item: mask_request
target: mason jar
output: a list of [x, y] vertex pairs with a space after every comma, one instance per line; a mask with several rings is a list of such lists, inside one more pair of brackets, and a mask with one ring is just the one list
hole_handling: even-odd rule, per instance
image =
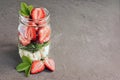
[[49, 53], [50, 41], [51, 30], [50, 23], [50, 16], [49, 11], [45, 8], [43, 8], [45, 12], [46, 15], [45, 18], [43, 18], [39, 20], [33, 20], [27, 17], [25, 17], [19, 14], [19, 19], [18, 34], [18, 43], [19, 53], [20, 57], [25, 56], [29, 57], [32, 61], [36, 60], [40, 60], [45, 58], [47, 57]]

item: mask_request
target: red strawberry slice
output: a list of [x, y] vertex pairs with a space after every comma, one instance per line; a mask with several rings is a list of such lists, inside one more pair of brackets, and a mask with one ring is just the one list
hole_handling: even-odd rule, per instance
[[19, 35], [19, 37], [20, 43], [24, 46], [28, 46], [26, 45], [30, 44], [30, 40], [29, 40], [25, 38], [21, 35]]
[[34, 26], [32, 27], [37, 26], [35, 23], [36, 22], [31, 21], [29, 22], [28, 23], [29, 26]]
[[48, 31], [45, 38], [44, 38], [43, 42], [45, 42], [49, 41], [50, 37], [50, 31]]
[[44, 27], [40, 27], [38, 33], [39, 38], [39, 42], [42, 43], [48, 41], [50, 38], [50, 34], [51, 32], [50, 27], [46, 27], [48, 26]]
[[36, 32], [37, 32], [39, 28], [37, 27], [35, 27]]
[[47, 68], [52, 71], [55, 71], [55, 63], [53, 59], [45, 59], [45, 62], [44, 63]]
[[36, 31], [34, 27], [32, 26], [19, 26], [18, 29], [19, 32], [22, 36], [23, 37], [31, 41], [31, 40], [35, 40], [36, 38]]
[[35, 61], [34, 60], [31, 66], [31, 73], [33, 74], [41, 72], [45, 69], [44, 63], [42, 61], [38, 60]]
[[29, 40], [36, 40], [36, 31], [34, 27], [30, 26], [29, 27], [28, 25], [27, 30], [25, 34], [25, 37]]
[[39, 26], [44, 25], [47, 23], [45, 19], [43, 20], [39, 20], [38, 23]]
[[39, 20], [45, 17], [45, 12], [43, 8], [34, 8], [31, 13], [31, 16], [33, 20]]

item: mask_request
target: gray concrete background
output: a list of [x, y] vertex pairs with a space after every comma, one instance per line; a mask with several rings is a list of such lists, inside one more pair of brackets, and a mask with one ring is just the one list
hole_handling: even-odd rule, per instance
[[41, 73], [34, 75], [29, 76], [31, 77], [26, 78], [23, 73], [19, 73], [15, 70], [15, 66], [20, 62], [20, 58], [18, 54], [17, 45], [17, 35], [18, 17], [18, 13], [20, 2], [23, 1], [23, 0], [0, 0], [0, 80], [120, 80], [120, 0], [28, 0], [24, 1], [28, 3], [28, 4], [32, 4], [36, 7], [43, 6], [47, 8], [50, 12], [51, 14], [52, 36], [52, 43], [50, 51], [50, 56], [55, 60], [56, 64], [56, 71], [51, 73], [52, 72], [47, 71], [47, 70]]

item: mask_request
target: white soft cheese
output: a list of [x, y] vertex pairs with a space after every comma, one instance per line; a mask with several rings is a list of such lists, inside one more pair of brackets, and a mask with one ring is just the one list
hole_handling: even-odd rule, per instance
[[42, 58], [44, 58], [48, 56], [49, 50], [49, 45], [45, 47], [41, 50], [41, 54]]
[[49, 52], [49, 45], [45, 47], [44, 47], [41, 49], [33, 53], [26, 50], [20, 49], [19, 50], [19, 54], [21, 58], [23, 55], [29, 57], [32, 61], [37, 60], [41, 60], [39, 59], [44, 58], [48, 56]]

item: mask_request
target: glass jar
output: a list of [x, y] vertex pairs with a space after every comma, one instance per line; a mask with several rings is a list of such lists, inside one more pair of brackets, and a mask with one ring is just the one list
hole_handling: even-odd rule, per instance
[[29, 18], [25, 17], [21, 15], [19, 15], [19, 19], [18, 34], [18, 43], [19, 53], [20, 57], [25, 56], [29, 57], [32, 61], [36, 60], [40, 60], [46, 58], [48, 56], [50, 43], [50, 36], [51, 32], [50, 23], [50, 16], [49, 11], [45, 8], [43, 8], [45, 12], [46, 15], [45, 18], [43, 18], [39, 20], [33, 20]]

